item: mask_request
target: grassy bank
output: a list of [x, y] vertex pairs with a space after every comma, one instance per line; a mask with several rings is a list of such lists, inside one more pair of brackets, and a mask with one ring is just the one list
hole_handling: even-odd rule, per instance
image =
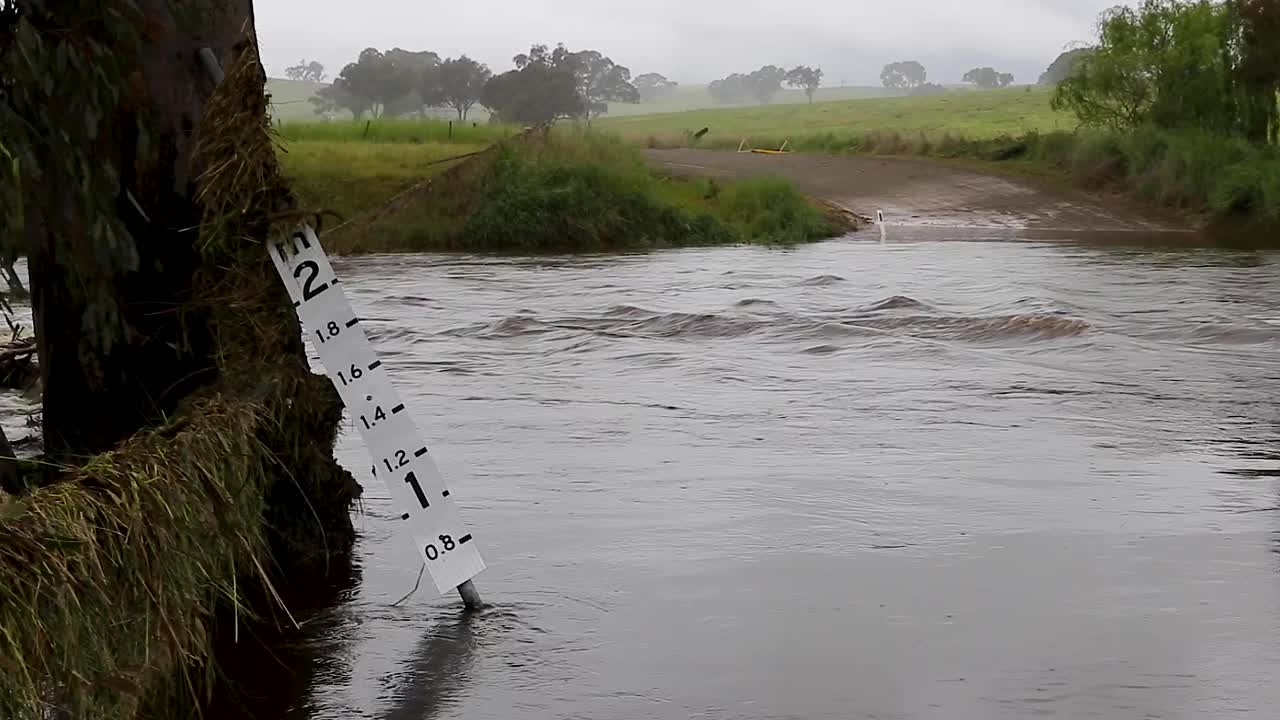
[[300, 141], [286, 143], [280, 158], [295, 193], [308, 209], [323, 208], [335, 212], [346, 221], [352, 219], [426, 179], [443, 172], [456, 163], [448, 160], [486, 149], [484, 144], [456, 143], [401, 144], [328, 141]]
[[338, 253], [438, 251], [542, 253], [622, 251], [736, 243], [789, 244], [827, 238], [851, 230], [848, 219], [800, 195], [788, 182], [766, 178], [727, 183], [669, 178], [653, 171], [636, 148], [606, 134], [566, 131], [531, 138], [504, 140], [510, 130], [488, 128], [496, 142], [480, 155], [453, 162], [438, 161], [477, 150], [473, 136], [461, 135], [462, 143], [395, 143], [401, 137], [431, 137], [438, 123], [395, 122], [368, 134], [379, 141], [363, 142], [364, 133], [336, 132], [327, 126], [285, 127], [282, 160], [304, 207], [337, 209], [349, 222], [325, 235], [326, 248]]
[[[642, 115], [677, 113], [695, 110], [724, 109], [734, 107], [740, 108], [759, 104], [753, 99], [745, 99], [740, 102], [722, 104], [708, 94], [706, 85], [680, 85], [672, 94], [635, 104], [623, 103], [610, 103], [608, 117], [615, 118]], [[815, 94], [815, 102], [844, 101], [858, 99], [892, 97], [902, 94], [902, 91], [886, 89], [878, 85], [844, 86], [827, 87], [819, 88]], [[771, 106], [808, 104], [809, 100], [803, 90], [784, 88], [770, 102]]]
[[279, 137], [286, 142], [383, 143], [401, 144], [452, 143], [487, 145], [510, 137], [520, 132], [518, 127], [504, 125], [490, 125], [486, 123], [460, 123], [429, 119], [392, 118], [359, 121], [309, 122], [289, 122], [282, 124], [278, 130]]
[[[798, 152], [912, 155], [975, 163], [994, 171], [1033, 175], [1084, 189], [1120, 192], [1152, 204], [1187, 211], [1215, 219], [1267, 224], [1280, 223], [1280, 148], [1252, 145], [1241, 140], [1195, 131], [1171, 131], [1147, 128], [1113, 132], [1077, 130], [1075, 117], [1048, 109], [1048, 90], [1012, 90], [957, 92], [938, 96], [868, 100], [783, 108], [743, 108], [607, 120], [602, 124], [621, 133], [632, 143], [658, 147], [696, 146], [734, 150], [745, 137], [753, 147], [778, 147], [784, 142]], [[694, 142], [684, 129], [711, 127], [706, 136]]]
[[909, 155], [975, 163], [987, 170], [1034, 176], [1080, 189], [1121, 193], [1150, 204], [1204, 216], [1210, 220], [1270, 225], [1280, 224], [1280, 148], [1254, 145], [1242, 140], [1195, 131], [1166, 131], [1150, 127], [1126, 132], [1087, 131], [1038, 133], [975, 139], [946, 133], [938, 137], [889, 131], [874, 131], [858, 134], [813, 136], [791, 145], [797, 151], [889, 155]]
[[456, 126], [451, 130], [448, 123], [439, 121], [390, 119], [368, 121], [284, 123], [277, 131], [282, 144], [279, 156], [293, 189], [307, 209], [328, 209], [347, 221], [384, 204], [393, 197], [455, 165], [451, 158], [465, 158], [515, 134], [515, 129], [504, 126]]
[[1254, 145], [1236, 138], [1223, 137], [1199, 131], [1163, 131], [1150, 127], [1121, 133], [1033, 134], [987, 151], [984, 156], [994, 160], [1009, 159], [1052, 168], [1085, 189], [1118, 189], [1153, 204], [1207, 214], [1218, 220], [1234, 220], [1273, 225], [1280, 224], [1280, 148]]

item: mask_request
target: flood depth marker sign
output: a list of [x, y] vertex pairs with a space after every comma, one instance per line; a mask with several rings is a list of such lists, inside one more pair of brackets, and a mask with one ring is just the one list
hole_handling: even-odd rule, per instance
[[272, 241], [268, 251], [285, 285], [305, 331], [373, 457], [374, 474], [383, 480], [400, 512], [400, 521], [413, 540], [440, 594], [458, 588], [468, 605], [478, 604], [478, 595], [469, 581], [486, 568], [472, 536], [462, 522], [456, 506], [409, 413], [368, 340], [311, 226], [304, 226], [286, 240]]

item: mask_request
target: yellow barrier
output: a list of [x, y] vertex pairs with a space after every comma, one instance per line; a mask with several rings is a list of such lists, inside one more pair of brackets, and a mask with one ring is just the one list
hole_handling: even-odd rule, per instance
[[741, 141], [737, 153], [750, 153], [774, 155], [783, 154], [790, 154], [791, 150], [788, 150], [789, 141], [785, 141], [780, 148], [776, 150], [768, 149], [760, 149], [752, 148], [747, 145], [747, 139], [745, 138]]

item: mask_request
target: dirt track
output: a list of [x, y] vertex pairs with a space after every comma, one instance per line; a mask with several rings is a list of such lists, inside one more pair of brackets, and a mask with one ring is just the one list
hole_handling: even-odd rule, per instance
[[672, 173], [732, 177], [773, 174], [790, 179], [805, 193], [826, 199], [864, 218], [874, 218], [877, 210], [883, 210], [887, 225], [948, 228], [949, 233], [971, 231], [985, 235], [1011, 233], [1021, 236], [1056, 236], [1066, 233], [1152, 233], [1184, 232], [1177, 222], [1123, 202], [1046, 189], [1029, 182], [1003, 178], [947, 164], [918, 159], [798, 154], [771, 155], [687, 149], [647, 151], [650, 159]]

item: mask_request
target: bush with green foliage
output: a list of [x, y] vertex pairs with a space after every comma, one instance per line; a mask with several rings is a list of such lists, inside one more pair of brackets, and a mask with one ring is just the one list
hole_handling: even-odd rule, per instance
[[499, 151], [473, 214], [450, 244], [452, 249], [474, 251], [535, 252], [595, 252], [613, 250], [731, 243], [737, 238], [730, 228], [709, 214], [690, 212], [664, 201], [654, 188], [657, 181], [644, 169], [613, 157], [584, 158], [576, 153], [561, 156], [555, 151], [531, 152], [510, 144]]
[[1025, 158], [1068, 170], [1077, 183], [1088, 187], [1119, 186], [1155, 204], [1211, 214], [1219, 218], [1238, 218], [1264, 223], [1280, 223], [1280, 148], [1257, 145], [1241, 139], [1195, 130], [1171, 131], [1148, 126], [1124, 133], [1100, 132], [1033, 134], [1022, 140]]
[[1085, 125], [1122, 129], [1149, 124], [1168, 129], [1191, 128], [1227, 135], [1239, 135], [1256, 142], [1280, 141], [1280, 106], [1276, 105], [1280, 86], [1280, 4], [1270, 0], [1231, 0], [1219, 3], [1202, 0], [1144, 0], [1138, 8], [1119, 6], [1102, 14], [1098, 47], [1074, 63], [1072, 72], [1058, 84], [1052, 103], [1055, 108], [1073, 111]]
[[784, 180], [761, 178], [718, 184], [669, 178], [656, 174], [638, 152], [615, 137], [593, 133], [550, 134], [544, 141], [527, 144], [507, 144], [499, 151], [468, 221], [450, 243], [450, 249], [516, 252], [592, 252], [740, 243], [791, 244], [828, 238], [843, 230]]
[[390, 208], [376, 210], [326, 237], [326, 248], [341, 253], [408, 251], [547, 253], [633, 251], [674, 247], [741, 243], [784, 244], [820, 240], [849, 230], [848, 223], [825, 212], [783, 180], [756, 179], [724, 183], [668, 177], [655, 172], [638, 150], [611, 136], [590, 132], [567, 131], [543, 133], [503, 142], [484, 155], [455, 166]]

